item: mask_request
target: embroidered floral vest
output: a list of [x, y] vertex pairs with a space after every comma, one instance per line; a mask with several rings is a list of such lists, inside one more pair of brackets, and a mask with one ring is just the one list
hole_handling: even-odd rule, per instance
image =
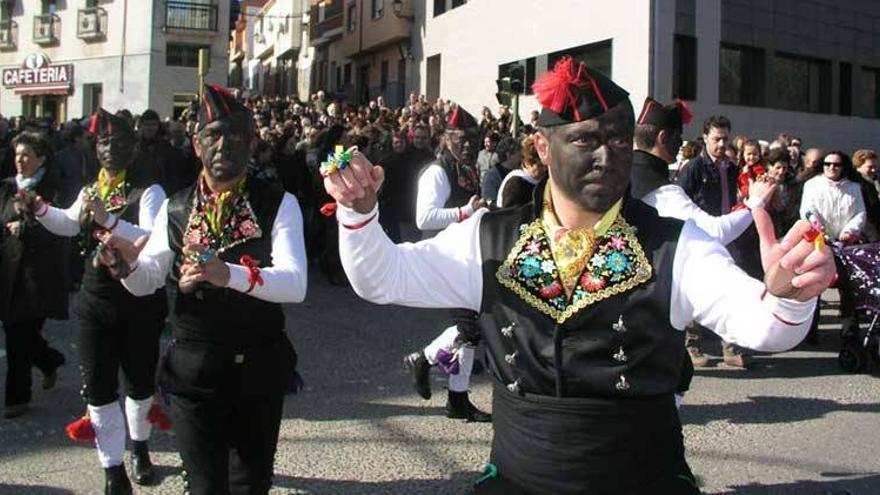
[[[197, 183], [171, 196], [168, 207], [168, 236], [169, 246], [175, 255], [171, 278], [176, 286], [179, 277], [179, 269], [183, 260], [182, 248], [187, 244], [207, 242], [223, 261], [238, 264], [241, 256], [247, 254], [253, 257], [263, 268], [271, 266], [271, 232], [284, 194], [282, 190], [258, 179], [247, 177], [246, 199], [234, 213], [220, 239], [209, 238], [206, 222], [197, 207]], [[189, 294], [178, 293], [176, 311], [178, 323], [174, 329], [175, 337], [237, 345], [249, 340], [256, 341], [262, 334], [276, 336], [284, 327], [284, 316], [280, 304], [267, 302], [231, 289], [216, 288], [206, 285]]]
[[[164, 288], [159, 290], [154, 294], [140, 298], [134, 296], [124, 288], [120, 282], [112, 278], [104, 266], [95, 267], [93, 263], [94, 252], [97, 242], [94, 238], [95, 225], [93, 224], [81, 232], [81, 244], [86, 255], [82, 284], [83, 290], [93, 295], [114, 301], [119, 304], [140, 302], [161, 305], [163, 311], [167, 311]], [[120, 183], [118, 187], [112, 191], [105, 204], [106, 210], [119, 218], [134, 225], [139, 225], [139, 210], [141, 198], [148, 185], [139, 184], [127, 180]], [[96, 187], [94, 183], [83, 188], [86, 194], [92, 194]]]
[[[480, 236], [483, 264], [483, 296], [480, 322], [492, 372], [511, 392], [563, 397], [623, 397], [674, 393], [680, 385], [684, 356], [684, 332], [674, 329], [669, 320], [673, 259], [682, 221], [660, 217], [654, 209], [637, 200], [628, 199], [616, 221], [598, 243], [570, 300], [562, 289], [547, 239], [534, 202], [519, 208], [490, 212], [481, 219]], [[543, 184], [536, 188], [535, 198], [542, 198]]]

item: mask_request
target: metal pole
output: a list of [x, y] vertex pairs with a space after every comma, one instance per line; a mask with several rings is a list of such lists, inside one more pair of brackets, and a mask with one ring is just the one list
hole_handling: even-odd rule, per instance
[[512, 115], [513, 123], [512, 127], [513, 137], [517, 139], [519, 132], [519, 116], [518, 111], [519, 93], [513, 94], [512, 111]]
[[200, 101], [203, 96], [204, 87], [205, 83], [205, 78], [209, 69], [210, 64], [209, 53], [208, 49], [202, 47], [199, 51], [199, 65], [198, 69], [199, 79], [199, 86], [198, 90]]

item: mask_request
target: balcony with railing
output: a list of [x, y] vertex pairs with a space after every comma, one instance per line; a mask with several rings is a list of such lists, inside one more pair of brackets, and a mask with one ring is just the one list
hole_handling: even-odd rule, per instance
[[211, 32], [216, 32], [218, 27], [218, 6], [215, 4], [199, 3], [195, 3], [184, 1], [167, 1], [165, 11], [165, 29]]
[[77, 26], [77, 36], [81, 39], [88, 41], [101, 40], [105, 39], [107, 34], [107, 12], [103, 8], [97, 7], [78, 9]]
[[59, 16], [55, 14], [34, 15], [34, 23], [33, 42], [39, 45], [52, 45], [58, 43], [60, 37], [61, 21]]
[[4, 21], [0, 21], [0, 51], [8, 51], [15, 50], [17, 46], [18, 30], [18, 25], [15, 21], [9, 20]]

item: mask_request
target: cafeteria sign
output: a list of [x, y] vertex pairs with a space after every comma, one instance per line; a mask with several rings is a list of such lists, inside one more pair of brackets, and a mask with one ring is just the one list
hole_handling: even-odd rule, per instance
[[73, 79], [73, 64], [63, 64], [53, 65], [45, 55], [35, 53], [27, 56], [21, 67], [10, 69], [4, 69], [2, 73], [3, 84], [6, 88], [35, 89], [69, 89]]

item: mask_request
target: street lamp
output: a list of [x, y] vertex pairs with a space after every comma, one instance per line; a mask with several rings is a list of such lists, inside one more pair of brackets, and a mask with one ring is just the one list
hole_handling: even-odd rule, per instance
[[413, 20], [415, 16], [408, 15], [404, 15], [403, 12], [404, 9], [403, 0], [392, 0], [392, 6], [394, 14], [399, 18], [403, 18]]

